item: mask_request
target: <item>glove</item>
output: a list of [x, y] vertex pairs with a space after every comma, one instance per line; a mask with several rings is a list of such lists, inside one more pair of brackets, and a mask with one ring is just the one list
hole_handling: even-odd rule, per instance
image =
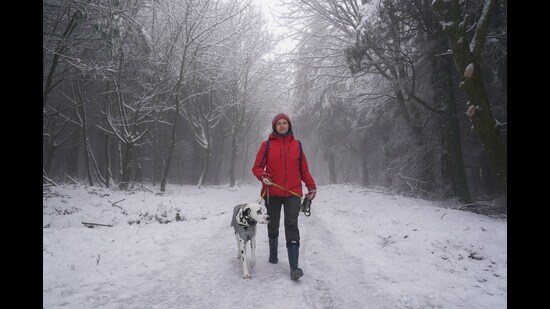
[[312, 189], [314, 190], [309, 190], [309, 191], [306, 195], [305, 197], [309, 199], [311, 201], [315, 198], [316, 194], [316, 189]]
[[265, 184], [267, 185], [271, 185], [272, 183], [270, 177], [270, 175], [268, 173], [264, 172], [261, 177], [261, 181]]

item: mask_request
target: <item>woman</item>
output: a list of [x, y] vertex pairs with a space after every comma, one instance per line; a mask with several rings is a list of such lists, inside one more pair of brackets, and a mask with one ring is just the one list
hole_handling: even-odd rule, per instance
[[296, 280], [303, 276], [303, 271], [298, 266], [300, 239], [298, 224], [298, 218], [302, 193], [302, 180], [308, 189], [306, 198], [313, 200], [316, 193], [316, 184], [308, 169], [306, 157], [302, 150], [301, 143], [294, 138], [290, 119], [285, 113], [279, 113], [272, 119], [272, 126], [273, 132], [269, 135], [268, 140], [263, 141], [256, 157], [252, 171], [258, 180], [262, 181], [262, 189], [261, 194], [264, 199], [268, 214], [271, 219], [267, 226], [270, 251], [269, 262], [274, 264], [278, 262], [277, 251], [281, 208], [284, 204], [284, 219], [286, 244], [290, 268], [290, 275], [292, 280]]

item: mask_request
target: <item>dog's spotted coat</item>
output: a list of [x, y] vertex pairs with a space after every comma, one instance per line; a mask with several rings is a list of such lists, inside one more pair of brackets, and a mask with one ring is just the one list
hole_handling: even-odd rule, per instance
[[248, 268], [246, 254], [247, 248], [247, 244], [250, 243], [251, 251], [250, 267], [253, 268], [255, 265], [255, 258], [256, 242], [255, 238], [256, 232], [256, 223], [267, 224], [269, 221], [269, 216], [265, 214], [264, 210], [259, 203], [250, 203], [246, 204], [240, 204], [234, 207], [231, 224], [234, 228], [237, 245], [237, 258], [241, 259], [243, 270], [243, 279], [250, 279], [251, 275]]

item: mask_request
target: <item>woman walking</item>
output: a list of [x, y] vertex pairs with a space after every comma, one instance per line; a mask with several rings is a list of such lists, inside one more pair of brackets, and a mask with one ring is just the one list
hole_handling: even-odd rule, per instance
[[274, 264], [278, 262], [277, 251], [281, 208], [284, 207], [284, 215], [285, 237], [290, 269], [290, 276], [292, 280], [296, 280], [303, 276], [303, 271], [298, 266], [300, 239], [298, 224], [298, 217], [300, 209], [302, 192], [302, 181], [308, 189], [306, 196], [310, 201], [314, 199], [316, 194], [316, 184], [309, 171], [306, 157], [302, 149], [301, 142], [294, 138], [291, 120], [285, 113], [279, 113], [272, 119], [272, 131], [266, 141], [263, 141], [257, 154], [252, 171], [256, 178], [262, 182], [262, 196], [265, 200], [267, 211], [271, 219], [267, 226], [270, 252], [269, 262]]

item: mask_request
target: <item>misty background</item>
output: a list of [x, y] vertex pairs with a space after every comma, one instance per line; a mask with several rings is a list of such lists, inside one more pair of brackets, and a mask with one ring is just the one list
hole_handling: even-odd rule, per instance
[[43, 6], [43, 186], [64, 182], [130, 190], [136, 187], [165, 191], [166, 184], [191, 184], [203, 186], [256, 181], [250, 170], [260, 144], [271, 131], [271, 119], [280, 111], [290, 115], [296, 138], [302, 142], [311, 172], [319, 185], [349, 183], [368, 187], [381, 187], [394, 193], [431, 199], [454, 198], [468, 206], [482, 200], [502, 200], [505, 208], [507, 177], [507, 1], [381, 0], [365, 1], [295, 0], [269, 2], [271, 16], [260, 5], [260, 1], [240, 0], [213, 1], [203, 0], [45, 0]]

